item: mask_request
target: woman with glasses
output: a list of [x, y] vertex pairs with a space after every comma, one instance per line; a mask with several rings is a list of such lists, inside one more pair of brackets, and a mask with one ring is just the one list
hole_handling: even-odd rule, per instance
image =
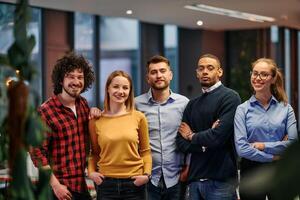
[[129, 75], [122, 71], [114, 71], [109, 76], [106, 83], [105, 90], [104, 111], [99, 119], [90, 121], [89, 127], [91, 140], [91, 155], [88, 166], [89, 177], [94, 181], [97, 186], [97, 200], [106, 200], [117, 199], [124, 200], [128, 199], [133, 200], [143, 200], [145, 197], [145, 184], [149, 181], [152, 168], [152, 160], [149, 140], [148, 125], [146, 118], [144, 114], [134, 109], [134, 98], [132, 81]]
[[[241, 157], [241, 178], [248, 172], [260, 166], [269, 164], [279, 159], [281, 155], [290, 143], [297, 139], [297, 132], [295, 115], [292, 107], [288, 102], [287, 96], [284, 90], [283, 83], [283, 76], [276, 64], [273, 60], [265, 58], [261, 58], [252, 63], [251, 79], [251, 83], [254, 93], [251, 98], [239, 106], [236, 111], [234, 123], [235, 133], [235, 144], [238, 155]], [[249, 199], [254, 200], [265, 200], [267, 195], [269, 200], [273, 198], [268, 194], [251, 195], [250, 193], [245, 192], [241, 194], [241, 200], [245, 200]]]

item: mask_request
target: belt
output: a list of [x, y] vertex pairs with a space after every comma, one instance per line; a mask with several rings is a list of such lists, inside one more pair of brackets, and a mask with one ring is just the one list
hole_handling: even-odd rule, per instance
[[202, 178], [198, 180], [201, 182], [208, 181], [210, 179]]

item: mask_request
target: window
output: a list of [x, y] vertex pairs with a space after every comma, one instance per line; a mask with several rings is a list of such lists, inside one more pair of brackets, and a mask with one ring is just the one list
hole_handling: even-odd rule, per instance
[[284, 71], [285, 79], [284, 77], [285, 83], [285, 91], [286, 91], [289, 102], [291, 101], [291, 82], [290, 84], [291, 76], [291, 51], [290, 40], [291, 42], [290, 34], [290, 30], [287, 28], [285, 28], [284, 31], [284, 59], [285, 63]]
[[100, 86], [101, 96], [100, 94], [101, 104], [103, 104], [105, 93], [105, 85], [108, 75], [113, 71], [117, 70], [121, 70], [125, 71], [130, 74], [133, 80], [133, 84], [135, 91], [135, 95], [139, 94], [140, 90], [140, 85], [139, 58], [138, 54], [139, 50], [139, 26], [137, 20], [121, 18], [107, 17], [101, 17], [100, 24]]
[[[94, 29], [95, 19], [93, 15], [86, 14], [82, 13], [75, 13], [74, 22], [75, 23], [74, 28], [75, 28], [74, 41], [75, 52], [84, 56], [89, 62], [93, 67], [95, 66], [95, 58], [94, 54], [95, 50], [94, 42], [95, 34]], [[96, 91], [95, 83], [94, 83], [91, 88], [82, 94], [87, 100], [89, 104], [89, 106], [97, 106]], [[95, 67], [94, 69], [95, 75], [96, 75]]]
[[179, 85], [178, 75], [179, 71], [178, 66], [178, 43], [177, 26], [173, 25], [165, 25], [164, 28], [164, 51], [165, 57], [167, 57], [169, 59], [171, 67], [173, 74], [173, 79], [171, 82], [171, 87], [172, 91], [177, 92], [178, 92], [178, 83]]
[[[37, 97], [34, 103], [38, 105], [41, 103], [42, 95], [42, 78], [41, 49], [41, 10], [37, 8], [31, 8], [31, 19], [27, 27], [28, 35], [35, 35], [36, 44], [32, 52], [31, 58], [35, 68], [36, 73], [33, 77], [31, 84], [32, 87], [31, 90]], [[13, 33], [14, 19], [14, 15], [15, 5], [9, 4], [0, 3], [0, 36], [1, 34], [0, 41], [0, 54], [6, 54], [8, 49], [14, 41]]]

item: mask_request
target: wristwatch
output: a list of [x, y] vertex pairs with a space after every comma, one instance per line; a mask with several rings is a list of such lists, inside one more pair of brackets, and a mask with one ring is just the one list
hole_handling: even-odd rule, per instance
[[142, 174], [147, 176], [149, 180], [151, 180], [152, 176], [151, 174], [146, 173]]

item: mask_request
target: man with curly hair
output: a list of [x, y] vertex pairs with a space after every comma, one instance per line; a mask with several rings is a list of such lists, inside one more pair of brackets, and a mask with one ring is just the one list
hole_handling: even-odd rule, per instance
[[[79, 56], [73, 53], [69, 53], [57, 61], [52, 73], [52, 80], [54, 91], [54, 95], [41, 105], [38, 110], [39, 114], [50, 129], [46, 134], [46, 138], [42, 145], [30, 151], [31, 157], [35, 166], [46, 168], [50, 168], [53, 172], [50, 179], [50, 183], [53, 193], [53, 199], [68, 200], [91, 199], [87, 187], [85, 180], [86, 156], [88, 155], [89, 143], [88, 123], [90, 110], [87, 101], [80, 94], [90, 88], [95, 79], [93, 69], [83, 56]], [[93, 115], [100, 115], [99, 111]]]

